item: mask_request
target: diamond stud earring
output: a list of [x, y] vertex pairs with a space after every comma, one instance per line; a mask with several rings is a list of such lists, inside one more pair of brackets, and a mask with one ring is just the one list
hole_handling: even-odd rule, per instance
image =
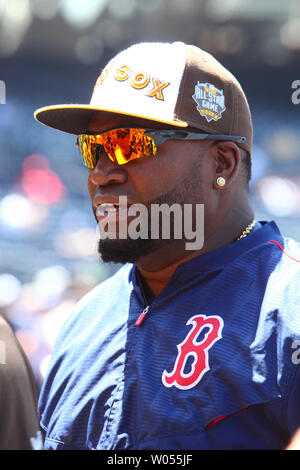
[[225, 178], [221, 177], [218, 177], [217, 180], [217, 185], [221, 187], [223, 187], [226, 183], [226, 182]]

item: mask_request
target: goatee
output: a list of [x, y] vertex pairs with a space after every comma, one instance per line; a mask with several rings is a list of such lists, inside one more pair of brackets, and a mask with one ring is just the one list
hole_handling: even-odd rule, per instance
[[146, 239], [139, 238], [134, 240], [129, 238], [124, 240], [111, 240], [107, 239], [99, 240], [98, 245], [98, 251], [100, 255], [102, 262], [108, 262], [125, 264], [126, 263], [135, 263], [140, 257], [145, 256], [151, 253], [160, 246], [158, 242], [160, 240], [154, 240], [150, 238]]
[[[151, 221], [148, 219], [147, 231], [149, 236], [135, 239], [128, 237], [125, 239], [100, 239], [98, 243], [98, 250], [102, 262], [109, 262], [125, 264], [126, 263], [134, 263], [140, 258], [147, 255], [172, 242], [172, 236], [168, 239], [162, 238], [160, 234], [158, 239], [151, 237]], [[192, 173], [187, 177], [181, 180], [177, 187], [153, 200], [149, 201], [146, 205], [148, 215], [151, 214], [151, 204], [159, 205], [166, 204], [170, 207], [174, 204], [179, 204], [183, 209], [184, 203], [190, 203], [194, 204], [203, 198], [200, 192], [198, 175], [195, 166]], [[174, 220], [171, 213], [170, 227], [172, 232], [175, 232]], [[173, 221], [173, 226], [171, 221]]]

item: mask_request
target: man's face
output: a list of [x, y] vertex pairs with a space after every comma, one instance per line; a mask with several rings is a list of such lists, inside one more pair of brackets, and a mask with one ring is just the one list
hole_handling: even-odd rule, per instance
[[[104, 152], [100, 153], [96, 168], [88, 170], [88, 188], [96, 220], [101, 223], [105, 220], [115, 220], [115, 238], [111, 237], [100, 239], [98, 249], [103, 261], [120, 263], [135, 262], [141, 258], [155, 252], [164, 246], [169, 245], [171, 249], [185, 240], [174, 240], [174, 226], [170, 231], [170, 237], [164, 240], [160, 231], [158, 239], [152, 239], [151, 234], [151, 224], [150, 215], [153, 204], [167, 204], [170, 208], [174, 203], [179, 205], [190, 204], [204, 204], [207, 199], [206, 195], [205, 170], [209, 141], [197, 142], [182, 142], [174, 140], [170, 140], [157, 147], [157, 154], [152, 157], [141, 158], [120, 166], [110, 160]], [[116, 204], [121, 196], [126, 196], [129, 207], [138, 204], [143, 204], [148, 215], [145, 226], [148, 236], [144, 232], [144, 238], [131, 238], [129, 227], [135, 217], [128, 215], [128, 209], [112, 211], [108, 218], [103, 218], [101, 208], [109, 207], [102, 204]], [[99, 128], [96, 117], [92, 122], [91, 130], [98, 132]], [[120, 235], [126, 215], [126, 238]], [[171, 215], [171, 222], [174, 222]], [[117, 127], [116, 123], [112, 127]]]

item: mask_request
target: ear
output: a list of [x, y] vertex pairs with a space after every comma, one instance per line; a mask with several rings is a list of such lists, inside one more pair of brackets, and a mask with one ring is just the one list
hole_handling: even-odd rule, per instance
[[[239, 170], [241, 159], [239, 147], [233, 142], [227, 141], [214, 141], [215, 165], [215, 180], [214, 185], [215, 189], [220, 190], [225, 189], [234, 181], [237, 176]], [[219, 185], [216, 180], [221, 177], [224, 178], [225, 184], [223, 185]]]

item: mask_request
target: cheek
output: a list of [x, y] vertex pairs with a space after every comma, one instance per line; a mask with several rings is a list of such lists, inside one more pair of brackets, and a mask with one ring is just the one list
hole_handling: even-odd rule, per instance
[[161, 195], [167, 192], [171, 187], [173, 188], [178, 180], [178, 175], [176, 175], [175, 183], [169, 176], [168, 169], [159, 164], [155, 165], [151, 164], [149, 165], [144, 165], [132, 174], [130, 176], [129, 180], [137, 193], [139, 194], [139, 200], [146, 202], [152, 199], [155, 199]]
[[90, 171], [90, 169], [88, 174], [87, 181], [87, 187], [90, 198], [92, 199], [93, 196], [95, 191], [96, 186], [92, 183], [90, 177], [89, 178]]
[[155, 157], [146, 158], [142, 160], [138, 160], [128, 165], [128, 169], [129, 179], [142, 197], [143, 195], [145, 200], [153, 199], [175, 188], [185, 174], [189, 171], [187, 161], [180, 157], [175, 158], [170, 152], [159, 151]]

